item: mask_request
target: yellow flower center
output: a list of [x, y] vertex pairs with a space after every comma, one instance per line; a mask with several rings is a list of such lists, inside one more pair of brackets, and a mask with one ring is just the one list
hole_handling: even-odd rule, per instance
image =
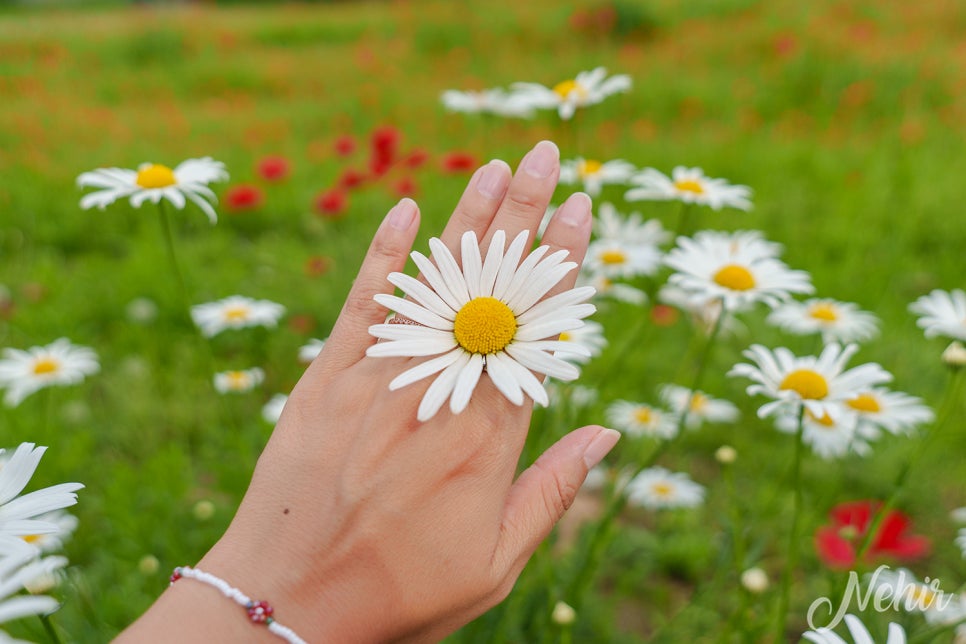
[[583, 160], [578, 166], [578, 174], [581, 178], [585, 178], [596, 175], [601, 171], [602, 163], [595, 160]]
[[175, 185], [177, 181], [172, 170], [166, 166], [158, 164], [149, 164], [140, 168], [137, 174], [136, 183], [143, 188], [148, 189], [162, 188]]
[[723, 267], [714, 274], [713, 281], [723, 287], [737, 291], [746, 291], [754, 288], [756, 284], [754, 277], [748, 269], [742, 266], [734, 264], [730, 264]]
[[646, 407], [639, 407], [634, 412], [634, 417], [636, 421], [642, 424], [647, 424], [651, 423], [653, 419], [653, 415], [650, 409]]
[[828, 384], [825, 378], [820, 374], [812, 370], [806, 369], [800, 369], [791, 372], [785, 377], [779, 386], [779, 390], [787, 391], [788, 390], [795, 391], [802, 399], [813, 400], [819, 400], [825, 398], [828, 394]]
[[656, 495], [660, 497], [668, 497], [672, 495], [673, 491], [673, 486], [663, 482], [659, 482], [652, 485], [652, 492]]
[[626, 263], [627, 258], [625, 253], [619, 249], [609, 249], [602, 252], [599, 256], [601, 262], [606, 265], [620, 265]]
[[933, 591], [927, 586], [916, 585], [909, 588], [908, 593], [909, 597], [916, 606], [925, 609], [931, 607], [937, 598], [937, 593]]
[[35, 543], [39, 541], [41, 537], [40, 535], [25, 535], [21, 537], [26, 543]]
[[250, 311], [247, 307], [241, 306], [235, 306], [225, 309], [223, 314], [225, 319], [228, 321], [243, 321], [248, 319]]
[[806, 409], [806, 416], [811, 420], [818, 424], [823, 426], [827, 428], [831, 428], [835, 427], [835, 421], [825, 411], [821, 417], [817, 416], [810, 411]]
[[49, 357], [45, 357], [36, 361], [33, 366], [33, 373], [38, 376], [48, 374], [55, 373], [60, 370], [60, 363], [56, 359]]
[[678, 191], [695, 193], [699, 195], [705, 193], [704, 187], [700, 182], [689, 179], [676, 181], [674, 182], [674, 186]]
[[486, 296], [474, 298], [461, 308], [454, 320], [454, 335], [457, 342], [462, 348], [471, 353], [487, 355], [501, 351], [512, 341], [517, 330], [516, 316], [506, 304], [495, 298]]
[[808, 315], [813, 318], [825, 322], [835, 322], [838, 318], [838, 314], [836, 309], [833, 305], [826, 303], [820, 303], [811, 306], [808, 312]]
[[573, 338], [571, 333], [564, 331], [559, 334], [558, 339], [560, 341], [572, 341]]
[[875, 397], [868, 393], [863, 393], [854, 398], [847, 401], [847, 405], [857, 411], [867, 413], [875, 413], [880, 411], [881, 407]]
[[584, 98], [587, 96], [587, 92], [585, 88], [574, 80], [567, 80], [557, 84], [553, 87], [553, 91], [563, 99], [567, 99], [571, 93], [576, 92], [579, 98]]
[[707, 397], [699, 393], [693, 393], [690, 398], [690, 410], [694, 412], [699, 412], [703, 410], [707, 405]]
[[236, 389], [241, 389], [247, 387], [248, 383], [248, 374], [243, 371], [230, 371], [227, 375], [231, 388]]

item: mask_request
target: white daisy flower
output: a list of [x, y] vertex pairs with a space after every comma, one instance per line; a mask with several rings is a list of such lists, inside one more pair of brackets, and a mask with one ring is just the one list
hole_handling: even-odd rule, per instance
[[625, 195], [626, 201], [653, 200], [677, 200], [689, 204], [707, 205], [716, 211], [727, 206], [747, 211], [753, 207], [750, 201], [751, 189], [742, 185], [731, 185], [725, 180], [706, 177], [701, 169], [678, 166], [673, 169], [671, 178], [653, 168], [647, 168], [632, 177], [630, 183], [639, 186], [629, 190]]
[[878, 570], [868, 576], [870, 590], [881, 593], [886, 587], [892, 591], [888, 595], [896, 599], [895, 606], [908, 612], [921, 613], [929, 624], [954, 624], [966, 618], [966, 604], [960, 595], [939, 589], [939, 579], [931, 579], [920, 580], [907, 569], [901, 568], [895, 570], [888, 569]]
[[264, 381], [264, 371], [260, 368], [255, 367], [244, 370], [230, 370], [216, 373], [213, 378], [214, 386], [219, 393], [240, 393], [249, 392], [259, 385]]
[[594, 306], [584, 302], [595, 294], [591, 287], [574, 288], [540, 301], [577, 263], [564, 261], [568, 251], [562, 250], [548, 255], [549, 246], [540, 246], [520, 262], [527, 244], [528, 231], [519, 233], [504, 254], [506, 239], [504, 231], [496, 232], [483, 259], [475, 233], [468, 231], [461, 239], [462, 268], [440, 239], [429, 240], [435, 264], [416, 250], [411, 255], [428, 284], [401, 273], [391, 273], [387, 279], [412, 299], [377, 293], [375, 301], [419, 324], [374, 324], [368, 332], [383, 341], [366, 350], [370, 357], [414, 357], [437, 356], [401, 373], [388, 385], [392, 391], [439, 373], [422, 398], [416, 417], [426, 422], [438, 411], [448, 397], [453, 414], [463, 412], [484, 370], [499, 391], [515, 405], [523, 404], [525, 394], [541, 405], [548, 405], [547, 393], [532, 371], [565, 381], [575, 380], [580, 373], [575, 366], [552, 355], [554, 351], [581, 352], [575, 344], [546, 339], [582, 327], [582, 319], [596, 311]]
[[956, 545], [960, 548], [963, 558], [966, 558], [966, 528], [959, 528], [957, 536], [955, 540]]
[[624, 283], [618, 282], [599, 274], [589, 274], [582, 270], [577, 279], [577, 286], [591, 286], [596, 290], [595, 298], [599, 300], [608, 298], [635, 305], [643, 305], [647, 300], [647, 294], [642, 290]]
[[101, 189], [84, 196], [79, 204], [82, 209], [88, 209], [95, 206], [102, 210], [119, 199], [129, 197], [131, 206], [138, 209], [146, 200], [156, 204], [163, 198], [179, 209], [184, 209], [187, 199], [196, 204], [208, 217], [213, 225], [217, 220], [217, 216], [210, 202], [217, 202], [215, 195], [207, 186], [211, 182], [227, 181], [228, 176], [223, 163], [205, 157], [186, 160], [173, 169], [160, 164], [144, 163], [136, 170], [117, 168], [102, 168], [81, 174], [77, 179], [77, 187], [92, 187]]
[[[857, 415], [843, 410], [833, 415], [827, 413], [821, 416], [817, 416], [807, 409], [802, 419], [802, 441], [811, 448], [815, 454], [826, 460], [844, 457], [851, 452], [865, 457], [871, 453], [871, 448], [865, 438], [857, 432]], [[792, 434], [798, 431], [798, 413], [786, 409], [776, 417], [776, 427], [781, 431]]]
[[262, 408], [262, 416], [265, 421], [272, 424], [277, 423], [288, 400], [288, 395], [284, 394], [275, 394]]
[[813, 289], [807, 272], [790, 269], [777, 258], [782, 246], [765, 240], [759, 231], [739, 231], [732, 233], [713, 231], [700, 231], [693, 238], [679, 237], [675, 248], [665, 256], [665, 263], [676, 271], [668, 279], [668, 283], [678, 287], [701, 300], [721, 299], [726, 309], [733, 311], [760, 301], [772, 306], [788, 299], [792, 293], [812, 293]]
[[631, 87], [631, 78], [627, 75], [614, 75], [607, 79], [607, 71], [603, 66], [590, 71], [580, 72], [574, 79], [561, 82], [551, 88], [535, 83], [515, 82], [512, 86], [514, 98], [535, 109], [557, 109], [560, 119], [569, 120], [573, 116], [577, 108], [585, 107], [599, 103], [609, 96], [621, 92], [627, 92]]
[[499, 88], [493, 88], [477, 91], [445, 90], [441, 96], [441, 102], [447, 111], [473, 114], [478, 113], [491, 113], [501, 116], [507, 117], [530, 118], [533, 114], [533, 108], [518, 96]]
[[18, 406], [24, 398], [45, 387], [78, 384], [87, 376], [98, 372], [100, 367], [96, 353], [90, 348], [74, 345], [67, 338], [61, 338], [46, 346], [36, 346], [25, 351], [11, 348], [4, 349], [3, 357], [0, 361], [0, 387], [7, 389], [4, 399], [6, 406]]
[[198, 305], [191, 307], [191, 317], [206, 337], [212, 337], [227, 329], [237, 329], [256, 326], [275, 327], [278, 321], [285, 313], [285, 307], [277, 303], [266, 300], [257, 300], [239, 295], [233, 295], [221, 300]]
[[860, 424], [866, 424], [885, 429], [893, 434], [908, 433], [920, 425], [932, 422], [935, 416], [932, 410], [917, 397], [879, 387], [875, 387], [858, 391], [851, 397], [844, 401], [847, 406], [856, 413]]
[[662, 467], [653, 467], [641, 471], [623, 488], [630, 504], [652, 509], [665, 509], [695, 507], [703, 502], [705, 494], [705, 488], [691, 480], [687, 473], [674, 473]]
[[27, 543], [37, 548], [44, 554], [62, 549], [63, 545], [73, 534], [79, 523], [77, 517], [63, 510], [56, 510], [37, 516], [36, 520], [52, 524], [57, 527], [55, 532], [26, 535], [20, 537]]
[[37, 447], [32, 443], [23, 443], [10, 455], [7, 450], [0, 449], [0, 536], [0, 555], [11, 553], [37, 552], [37, 548], [29, 543], [40, 535], [56, 534], [61, 528], [58, 523], [42, 516], [48, 513], [74, 505], [77, 501], [76, 491], [84, 487], [81, 483], [65, 483], [48, 487], [25, 494], [21, 494], [35, 471], [47, 447]]
[[936, 289], [927, 295], [921, 297], [909, 306], [909, 311], [920, 316], [916, 324], [923, 329], [927, 338], [942, 336], [966, 341], [966, 292], [960, 289], [945, 291]]
[[731, 423], [736, 421], [740, 415], [737, 407], [729, 401], [714, 398], [703, 392], [699, 391], [692, 392], [689, 388], [671, 384], [666, 384], [659, 389], [659, 396], [675, 415], [679, 416], [688, 410], [684, 425], [690, 429], [697, 429], [703, 422], [722, 423]]
[[[843, 617], [855, 644], [876, 644], [870, 633], [863, 623], [855, 615], [847, 614]], [[848, 644], [845, 640], [828, 628], [823, 627], [803, 633], [803, 638], [815, 644]], [[885, 644], [906, 644], [906, 637], [904, 629], [898, 623], [890, 623], [888, 627], [888, 638]]]
[[564, 184], [582, 184], [584, 191], [591, 197], [598, 197], [605, 184], [626, 184], [636, 170], [634, 165], [624, 160], [616, 159], [604, 162], [578, 157], [574, 159], [562, 161], [560, 167], [559, 181]]
[[749, 395], [762, 394], [775, 399], [759, 408], [758, 415], [763, 418], [789, 408], [796, 414], [801, 404], [816, 418], [829, 416], [837, 421], [849, 411], [841, 403], [874, 386], [891, 380], [892, 376], [877, 363], [867, 363], [845, 371], [845, 364], [858, 349], [858, 345], [841, 345], [834, 343], [825, 346], [820, 356], [795, 357], [787, 348], [780, 347], [772, 351], [761, 345], [753, 345], [743, 353], [756, 364], [739, 363], [728, 372], [729, 376], [745, 377], [757, 383], [746, 387]]
[[612, 204], [604, 202], [599, 206], [597, 218], [594, 225], [597, 238], [589, 244], [583, 269], [588, 273], [613, 278], [628, 278], [640, 275], [653, 275], [661, 265], [662, 254], [658, 246], [667, 241], [670, 235], [663, 228], [659, 221], [653, 220], [642, 223], [640, 213], [633, 213], [625, 219]]
[[577, 352], [569, 352], [567, 348], [558, 350], [554, 355], [560, 358], [580, 364], [586, 364], [591, 358], [599, 356], [608, 343], [604, 335], [602, 324], [592, 321], [585, 321], [583, 326], [576, 329], [561, 332], [558, 337], [558, 341], [570, 343], [580, 347]]
[[598, 393], [596, 389], [578, 384], [564, 383], [558, 383], [549, 379], [544, 385], [548, 395], [549, 406], [558, 406], [565, 398], [570, 408], [583, 408], [588, 407], [596, 402], [598, 398]]
[[770, 313], [767, 322], [789, 333], [800, 335], [821, 334], [824, 343], [835, 342], [859, 342], [873, 338], [877, 333], [878, 318], [873, 314], [860, 310], [856, 304], [836, 301], [832, 299], [813, 299], [802, 302], [792, 300], [784, 303]]
[[966, 524], [966, 507], [962, 507], [954, 510], [949, 514], [952, 520], [958, 523], [962, 523]]
[[303, 363], [311, 363], [321, 352], [327, 339], [322, 339], [312, 338], [306, 344], [299, 348], [298, 355], [298, 360]]
[[606, 415], [612, 427], [633, 436], [645, 436], [663, 439], [673, 438], [677, 432], [677, 420], [674, 415], [648, 404], [619, 400], [612, 403], [606, 410]]
[[[37, 595], [16, 595], [42, 578], [48, 578], [68, 563], [65, 557], [46, 557], [42, 559], [35, 559], [31, 557], [6, 556], [0, 558], [0, 624], [28, 616], [49, 614], [59, 609], [59, 603], [49, 596]], [[0, 629], [0, 641], [19, 642], [10, 638]]]
[[[662, 303], [677, 308], [688, 315], [692, 323], [706, 335], [710, 335], [716, 325], [720, 326], [717, 334], [723, 336], [736, 334], [746, 328], [735, 315], [748, 309], [750, 304], [736, 304], [736, 309], [722, 311], [722, 299], [710, 299], [699, 294], [690, 293], [677, 286], [666, 284], [659, 289], [657, 299]], [[719, 316], [723, 316], [719, 323]]]

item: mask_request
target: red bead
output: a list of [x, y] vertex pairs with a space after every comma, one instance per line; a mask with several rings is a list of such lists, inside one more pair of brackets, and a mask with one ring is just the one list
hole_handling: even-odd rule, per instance
[[268, 602], [264, 601], [256, 601], [247, 610], [251, 621], [258, 623], [266, 622], [272, 615], [274, 611]]
[[176, 569], [171, 575], [169, 580], [172, 584], [178, 580], [182, 577], [181, 573]]

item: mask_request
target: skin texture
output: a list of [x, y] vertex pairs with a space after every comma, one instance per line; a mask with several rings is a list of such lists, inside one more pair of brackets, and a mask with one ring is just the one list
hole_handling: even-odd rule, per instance
[[[275, 608], [275, 618], [310, 642], [437, 641], [505, 598], [530, 556], [572, 502], [587, 473], [615, 444], [619, 434], [598, 426], [581, 427], [564, 437], [517, 477], [517, 466], [530, 422], [532, 402], [516, 408], [483, 376], [466, 411], [454, 417], [446, 405], [426, 424], [416, 421], [416, 410], [431, 378], [390, 393], [389, 381], [422, 358], [366, 358], [365, 349], [375, 342], [366, 328], [384, 321], [387, 311], [372, 299], [375, 294], [393, 292], [386, 275], [403, 270], [420, 222], [417, 204], [406, 198], [393, 208], [379, 227], [329, 340], [296, 386], [255, 471], [249, 490], [226, 534], [197, 565], [257, 599], [267, 599]], [[533, 237], [553, 193], [559, 173], [559, 153], [553, 143], [541, 142], [524, 157], [515, 175], [502, 161], [493, 161], [475, 172], [440, 238], [458, 256], [461, 233], [474, 229], [486, 249], [495, 230], [504, 229], [510, 238], [525, 228]], [[194, 580], [183, 580], [169, 588], [146, 614], [117, 639], [124, 642], [280, 641], [265, 628], [248, 624], [243, 610], [211, 588]], [[579, 192], [559, 207], [541, 242], [581, 262], [591, 231], [591, 200]], [[576, 275], [571, 274], [550, 295], [573, 286]]]

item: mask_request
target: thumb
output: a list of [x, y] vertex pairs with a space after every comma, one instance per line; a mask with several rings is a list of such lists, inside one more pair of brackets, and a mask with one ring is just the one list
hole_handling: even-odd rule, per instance
[[620, 432], [599, 426], [585, 426], [568, 434], [553, 445], [520, 475], [509, 491], [501, 522], [501, 538], [493, 560], [516, 577], [537, 547], [547, 536], [572, 503], [589, 470], [600, 462], [619, 440]]

